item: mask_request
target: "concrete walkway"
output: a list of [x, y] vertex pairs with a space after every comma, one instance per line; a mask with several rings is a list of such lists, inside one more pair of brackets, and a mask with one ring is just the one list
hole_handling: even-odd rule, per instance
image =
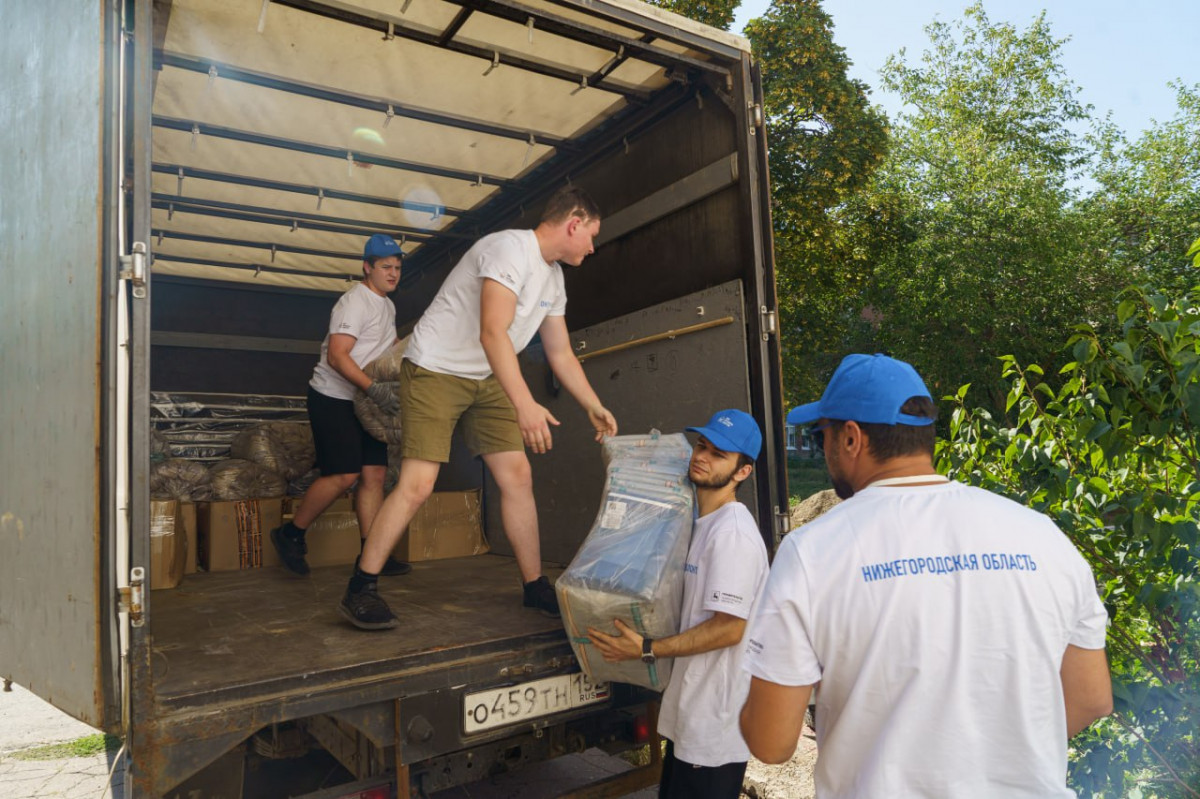
[[50, 744], [67, 742], [98, 733], [95, 729], [66, 715], [15, 683], [11, 692], [0, 692], [0, 785], [5, 799], [40, 799], [54, 797], [65, 799], [98, 799], [104, 795], [120, 799], [123, 795], [123, 770], [118, 768], [110, 789], [108, 779], [113, 753], [100, 753], [92, 756], [42, 760], [23, 760], [13, 755], [22, 751]]

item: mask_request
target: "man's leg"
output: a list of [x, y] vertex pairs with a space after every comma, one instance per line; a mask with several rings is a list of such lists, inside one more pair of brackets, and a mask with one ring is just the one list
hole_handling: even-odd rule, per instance
[[420, 506], [430, 494], [440, 468], [440, 463], [406, 458], [401, 463], [399, 484], [383, 502], [374, 518], [361, 554], [338, 609], [356, 627], [367, 630], [391, 629], [399, 622], [384, 599], [378, 595], [377, 580], [393, 549]]
[[292, 523], [301, 530], [305, 530], [337, 499], [350, 489], [359, 478], [359, 474], [338, 474], [319, 477], [309, 486], [293, 516]]
[[398, 484], [382, 503], [372, 521], [358, 568], [369, 574], [377, 574], [400, 539], [417, 511], [430, 495], [440, 469], [440, 463], [412, 458], [404, 458], [401, 464]]
[[517, 560], [523, 583], [523, 606], [537, 609], [549, 616], [559, 617], [559, 606], [555, 590], [546, 577], [542, 575], [539, 532], [536, 507], [533, 493], [531, 467], [524, 451], [488, 452], [482, 456], [501, 492], [500, 505], [501, 519]]
[[524, 451], [485, 453], [482, 457], [500, 489], [500, 505], [501, 517], [506, 534], [514, 552], [523, 582], [531, 582], [542, 576], [539, 530], [530, 463]]
[[736, 799], [740, 796], [747, 764], [743, 762], [730, 763], [714, 767], [697, 766], [678, 759], [674, 753], [673, 745], [669, 740], [663, 763], [663, 769], [659, 792], [659, 799]]
[[[383, 501], [383, 490], [387, 467], [371, 465], [364, 466], [355, 495], [355, 510], [359, 525], [362, 542], [360, 550], [365, 547], [367, 535]], [[389, 554], [380, 572], [382, 576], [398, 576], [411, 572], [411, 566], [407, 563], [397, 560]]]

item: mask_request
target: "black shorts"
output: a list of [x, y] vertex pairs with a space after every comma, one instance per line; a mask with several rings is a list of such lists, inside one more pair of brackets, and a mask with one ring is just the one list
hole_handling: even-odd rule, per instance
[[387, 445], [367, 433], [355, 414], [353, 401], [328, 397], [309, 386], [307, 397], [307, 408], [315, 446], [316, 464], [322, 476], [349, 474], [360, 474], [363, 466], [388, 466]]
[[747, 762], [736, 762], [714, 767], [697, 766], [675, 758], [672, 742], [668, 738], [662, 766], [662, 774], [659, 791], [659, 799], [736, 799], [740, 796]]

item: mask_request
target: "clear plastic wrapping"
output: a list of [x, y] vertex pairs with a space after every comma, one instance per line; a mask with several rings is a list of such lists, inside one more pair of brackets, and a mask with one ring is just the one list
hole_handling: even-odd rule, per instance
[[678, 633], [685, 563], [693, 522], [694, 492], [687, 475], [691, 448], [683, 434], [661, 436], [654, 430], [649, 435], [610, 437], [602, 448], [608, 471], [600, 510], [584, 543], [556, 585], [566, 630], [580, 665], [592, 681], [614, 681], [634, 684], [661, 691], [669, 679], [671, 662], [664, 659], [650, 666], [638, 661], [607, 663], [586, 637], [588, 626], [616, 635], [613, 620], [618, 618], [643, 635], [660, 638]]

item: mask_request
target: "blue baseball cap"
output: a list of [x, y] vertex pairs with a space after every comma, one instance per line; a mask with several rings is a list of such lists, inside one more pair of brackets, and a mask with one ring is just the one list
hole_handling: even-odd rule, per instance
[[364, 248], [363, 260], [368, 260], [390, 256], [404, 256], [401, 247], [392, 237], [385, 234], [374, 234], [368, 239]]
[[756, 461], [761, 449], [762, 435], [758, 424], [751, 415], [736, 409], [720, 410], [713, 415], [705, 427], [688, 427], [687, 430], [702, 435], [717, 448], [723, 451], [744, 454]]
[[788, 414], [786, 423], [796, 425], [808, 424], [823, 418], [877, 424], [923, 426], [933, 423], [933, 419], [901, 413], [900, 408], [910, 398], [918, 395], [933, 399], [921, 378], [911, 365], [884, 355], [851, 354], [844, 358], [830, 380], [820, 400], [794, 408]]

